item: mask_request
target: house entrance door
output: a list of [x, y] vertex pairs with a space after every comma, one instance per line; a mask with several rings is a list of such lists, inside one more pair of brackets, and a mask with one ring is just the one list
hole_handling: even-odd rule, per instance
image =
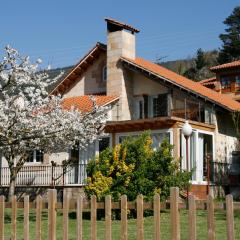
[[181, 165], [181, 169], [186, 170], [187, 170], [187, 164], [189, 168], [188, 170], [193, 172], [192, 177], [192, 182], [201, 183], [204, 181], [207, 181], [207, 157], [213, 158], [213, 135], [206, 133], [201, 132], [197, 130], [193, 130], [193, 132], [189, 139], [188, 144], [189, 154], [188, 165], [187, 163], [186, 154], [186, 141], [182, 133], [181, 136], [181, 159], [182, 157]]

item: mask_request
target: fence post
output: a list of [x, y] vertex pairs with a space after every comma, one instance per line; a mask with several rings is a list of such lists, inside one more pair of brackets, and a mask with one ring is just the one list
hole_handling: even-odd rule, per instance
[[171, 239], [174, 240], [180, 240], [180, 232], [179, 215], [178, 203], [179, 199], [179, 188], [175, 187], [171, 187], [170, 192], [170, 205], [171, 229]]
[[12, 197], [11, 202], [11, 206], [12, 210], [11, 217], [12, 229], [11, 236], [11, 240], [16, 240], [16, 232], [17, 216], [17, 199], [15, 195], [13, 196]]
[[128, 196], [125, 195], [121, 196], [121, 240], [127, 240], [128, 236], [127, 229], [127, 197]]
[[208, 239], [211, 240], [215, 240], [215, 231], [214, 214], [214, 206], [213, 197], [212, 195], [208, 195], [207, 200], [207, 201], [208, 219], [207, 217], [208, 221]]
[[64, 191], [63, 202], [63, 238], [64, 240], [68, 240], [68, 229], [69, 223], [68, 219], [69, 207], [69, 196], [68, 192]]
[[48, 196], [48, 240], [56, 240], [56, 207], [57, 193], [55, 189], [49, 189]]
[[227, 239], [229, 240], [233, 240], [235, 239], [234, 226], [234, 218], [233, 201], [233, 196], [231, 195], [227, 195], [226, 198], [226, 212], [227, 228]]
[[189, 219], [188, 217], [189, 231], [189, 240], [196, 240], [196, 204], [194, 195], [190, 195], [189, 198], [188, 202], [189, 206], [188, 213]]
[[161, 208], [160, 201], [160, 196], [159, 194], [155, 194], [154, 197], [154, 201], [153, 205], [154, 209], [154, 240], [160, 240], [160, 212]]
[[0, 240], [4, 240], [4, 216], [5, 202], [5, 198], [4, 196], [0, 196]]
[[144, 227], [143, 210], [143, 195], [141, 194], [137, 196], [137, 239], [139, 240], [143, 240], [144, 238]]
[[36, 230], [35, 234], [36, 240], [41, 240], [41, 228], [42, 220], [41, 222], [42, 214], [42, 200], [41, 196], [37, 196], [36, 201]]
[[82, 220], [83, 204], [83, 198], [80, 194], [77, 199], [77, 240], [82, 240]]
[[25, 196], [24, 199], [24, 240], [29, 240], [29, 196]]
[[105, 197], [105, 240], [111, 240], [112, 238], [112, 232], [111, 223], [112, 225], [111, 216], [111, 210], [112, 206], [111, 201], [111, 196], [109, 195]]
[[92, 240], [96, 240], [97, 236], [97, 204], [96, 197], [97, 196], [93, 195], [91, 197], [91, 225], [90, 232], [91, 230], [90, 237], [91, 235], [90, 239]]

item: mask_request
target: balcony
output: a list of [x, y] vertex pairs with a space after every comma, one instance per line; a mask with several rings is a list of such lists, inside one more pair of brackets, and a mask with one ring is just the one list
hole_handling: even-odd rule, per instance
[[141, 96], [135, 97], [135, 99], [132, 120], [147, 119], [163, 117], [174, 117], [196, 121], [202, 123], [210, 124], [214, 124], [214, 120], [213, 111], [212, 107], [203, 102], [201, 102], [193, 98], [187, 98], [184, 96], [175, 96], [173, 97], [168, 94], [161, 94], [154, 96]]
[[[86, 174], [86, 164], [79, 164], [77, 165], [73, 165], [66, 167], [62, 165], [52, 166], [45, 166], [41, 165], [31, 166], [24, 166], [20, 171], [17, 176], [16, 182], [16, 186], [20, 187], [35, 186], [40, 187], [69, 186], [82, 186], [85, 184]], [[10, 172], [8, 167], [2, 167], [0, 170], [0, 186], [5, 187], [9, 186], [10, 180]]]

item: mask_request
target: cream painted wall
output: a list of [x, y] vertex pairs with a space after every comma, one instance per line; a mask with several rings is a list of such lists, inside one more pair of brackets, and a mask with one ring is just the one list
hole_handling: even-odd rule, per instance
[[93, 64], [93, 65], [89, 67], [85, 73], [81, 76], [79, 78], [76, 83], [69, 91], [64, 94], [64, 98], [78, 96], [92, 94], [101, 93], [106, 92], [106, 82], [102, 82], [102, 72], [103, 68], [106, 64], [106, 54], [102, 54]]
[[134, 81], [133, 88], [133, 94], [136, 95], [140, 95], [144, 94], [151, 95], [155, 95], [165, 93], [167, 93], [167, 88], [160, 84], [138, 73], [134, 73], [133, 78], [133, 83]]

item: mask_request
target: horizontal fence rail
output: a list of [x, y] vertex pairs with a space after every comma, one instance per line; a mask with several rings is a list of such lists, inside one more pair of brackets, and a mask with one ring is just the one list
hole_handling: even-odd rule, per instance
[[40, 196], [33, 202], [29, 202], [29, 197], [25, 196], [23, 202], [17, 202], [16, 196], [13, 196], [10, 202], [5, 202], [3, 196], [0, 196], [0, 240], [6, 239], [5, 232], [4, 214], [7, 208], [11, 208], [11, 239], [18, 239], [17, 232], [17, 209], [22, 208], [24, 213], [24, 239], [30, 239], [29, 217], [30, 209], [35, 209], [35, 239], [42, 240], [42, 218], [44, 209], [48, 209], [47, 215], [48, 221], [48, 240], [57, 240], [57, 212], [61, 208], [62, 218], [62, 239], [67, 240], [69, 236], [69, 211], [76, 211], [76, 227], [75, 231], [77, 240], [82, 240], [84, 236], [83, 212], [90, 212], [90, 220], [89, 239], [96, 240], [98, 236], [97, 225], [97, 209], [105, 209], [105, 226], [102, 238], [107, 240], [111, 240], [113, 236], [112, 225], [112, 210], [116, 209], [120, 210], [121, 221], [119, 223], [119, 232], [122, 240], [128, 240], [128, 213], [130, 209], [135, 209], [137, 214], [136, 217], [136, 235], [138, 240], [144, 240], [144, 210], [151, 209], [153, 212], [152, 224], [153, 228], [153, 240], [161, 240], [161, 210], [168, 208], [170, 209], [170, 239], [180, 240], [180, 209], [188, 209], [188, 233], [189, 239], [193, 240], [197, 239], [197, 219], [196, 217], [197, 209], [205, 209], [207, 212], [207, 239], [216, 239], [215, 218], [215, 210], [224, 208], [226, 216], [226, 230], [227, 240], [234, 240], [235, 235], [234, 228], [234, 209], [240, 209], [240, 203], [233, 202], [232, 195], [226, 195], [226, 202], [216, 203], [210, 194], [205, 202], [196, 200], [194, 196], [190, 195], [187, 203], [183, 203], [179, 196], [179, 188], [171, 188], [169, 201], [160, 203], [160, 195], [156, 193], [152, 201], [145, 202], [143, 196], [139, 195], [135, 201], [129, 202], [126, 195], [122, 195], [119, 202], [113, 202], [110, 196], [106, 196], [104, 202], [97, 202], [96, 196], [92, 196], [89, 201], [84, 200], [83, 196], [79, 195], [76, 199], [70, 199], [69, 195], [66, 191], [62, 203], [57, 203], [57, 192], [53, 189], [49, 189], [47, 201], [44, 202]]
[[[86, 164], [76, 164], [78, 165], [62, 166], [64, 165], [50, 166], [37, 165], [35, 166], [23, 166], [19, 172], [18, 171], [16, 182], [16, 186], [56, 186], [79, 185], [84, 185], [86, 177]], [[8, 167], [2, 167], [0, 170], [0, 186], [9, 186], [10, 180], [10, 171]]]

